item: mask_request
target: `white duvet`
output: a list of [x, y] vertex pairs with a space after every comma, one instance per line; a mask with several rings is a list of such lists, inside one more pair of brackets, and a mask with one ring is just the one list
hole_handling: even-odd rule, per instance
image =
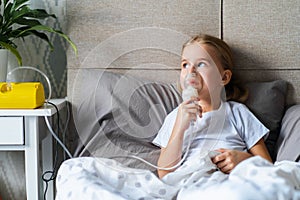
[[56, 200], [109, 200], [134, 199], [138, 200], [161, 199], [165, 200], [172, 199], [184, 200], [201, 199], [221, 199], [240, 200], [244, 199], [267, 200], [296, 200], [300, 199], [300, 163], [284, 161], [272, 164], [258, 156], [248, 159], [242, 162], [228, 175], [217, 170], [215, 165], [210, 160], [209, 156], [205, 154], [192, 161], [184, 164], [174, 172], [168, 174], [161, 180], [156, 177], [151, 171], [124, 167], [119, 163], [111, 159], [87, 157], [83, 157], [70, 159], [64, 162], [59, 169], [56, 181], [57, 193]]

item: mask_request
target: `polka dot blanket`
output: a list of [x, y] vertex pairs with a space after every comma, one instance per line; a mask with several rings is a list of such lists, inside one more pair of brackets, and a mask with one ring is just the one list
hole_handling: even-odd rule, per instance
[[273, 200], [300, 199], [300, 163], [288, 161], [283, 161], [273, 164], [257, 156], [248, 159], [242, 162], [228, 175], [221, 172], [216, 167], [211, 161], [207, 154], [185, 163], [175, 171], [166, 175], [163, 179], [159, 179], [155, 174], [148, 170], [138, 169], [125, 167], [120, 163], [114, 160], [105, 158], [83, 157], [75, 158], [64, 161], [60, 167], [56, 180], [56, 185], [57, 189], [56, 200], [76, 200], [80, 199], [89, 200], [149, 200], [155, 199], [168, 200], [181, 199], [179, 200], [208, 199], [226, 199], [235, 200], [252, 199]]

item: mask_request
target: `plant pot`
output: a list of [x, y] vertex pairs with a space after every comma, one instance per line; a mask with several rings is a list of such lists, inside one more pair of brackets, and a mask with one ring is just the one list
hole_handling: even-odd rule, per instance
[[0, 82], [6, 82], [7, 71], [8, 65], [8, 50], [4, 49], [0, 49]]

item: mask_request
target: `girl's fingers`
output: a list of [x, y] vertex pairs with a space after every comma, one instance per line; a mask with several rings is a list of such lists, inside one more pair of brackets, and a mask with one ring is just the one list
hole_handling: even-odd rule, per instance
[[201, 119], [202, 115], [202, 108], [199, 104], [198, 113], [198, 115]]
[[185, 110], [186, 108], [187, 112], [192, 112], [190, 113], [199, 114], [197, 115], [202, 116], [202, 107], [200, 105], [196, 104], [188, 104], [186, 105], [185, 106]]
[[193, 100], [199, 100], [196, 98], [191, 98], [191, 99], [184, 102], [182, 102], [181, 107], [181, 111], [182, 117], [186, 116], [187, 117], [186, 120], [189, 121], [195, 121], [197, 120], [197, 116], [202, 117], [202, 109], [200, 105], [193, 102], [196, 102]]
[[184, 102], [187, 104], [193, 104], [191, 103], [196, 104], [196, 101], [197, 103], [200, 99], [197, 97], [190, 97], [192, 98]]

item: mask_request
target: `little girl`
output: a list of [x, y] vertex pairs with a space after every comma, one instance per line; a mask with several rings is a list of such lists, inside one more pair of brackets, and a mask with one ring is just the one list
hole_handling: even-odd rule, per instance
[[[168, 168], [177, 164], [181, 159], [183, 155], [183, 150], [186, 149], [186, 141], [192, 136], [192, 140], [186, 160], [197, 159], [195, 156], [202, 151], [215, 151], [219, 154], [211, 158], [213, 163], [224, 173], [230, 173], [237, 164], [246, 159], [252, 156], [258, 155], [272, 162], [270, 156], [264, 143], [264, 139], [270, 131], [243, 105], [237, 102], [243, 102], [247, 97], [247, 92], [237, 87], [234, 82], [232, 75], [233, 64], [231, 51], [228, 45], [223, 41], [215, 37], [208, 35], [198, 35], [189, 40], [183, 47], [182, 54], [180, 82], [183, 89], [190, 85], [196, 90], [196, 94], [189, 99], [184, 101], [166, 117], [163, 125], [153, 143], [161, 147], [161, 152], [158, 161], [158, 166], [164, 168]], [[168, 170], [163, 170], [161, 169], [157, 171], [160, 178], [176, 169]], [[190, 78], [186, 80], [188, 74]], [[226, 98], [222, 97], [226, 94]]]

